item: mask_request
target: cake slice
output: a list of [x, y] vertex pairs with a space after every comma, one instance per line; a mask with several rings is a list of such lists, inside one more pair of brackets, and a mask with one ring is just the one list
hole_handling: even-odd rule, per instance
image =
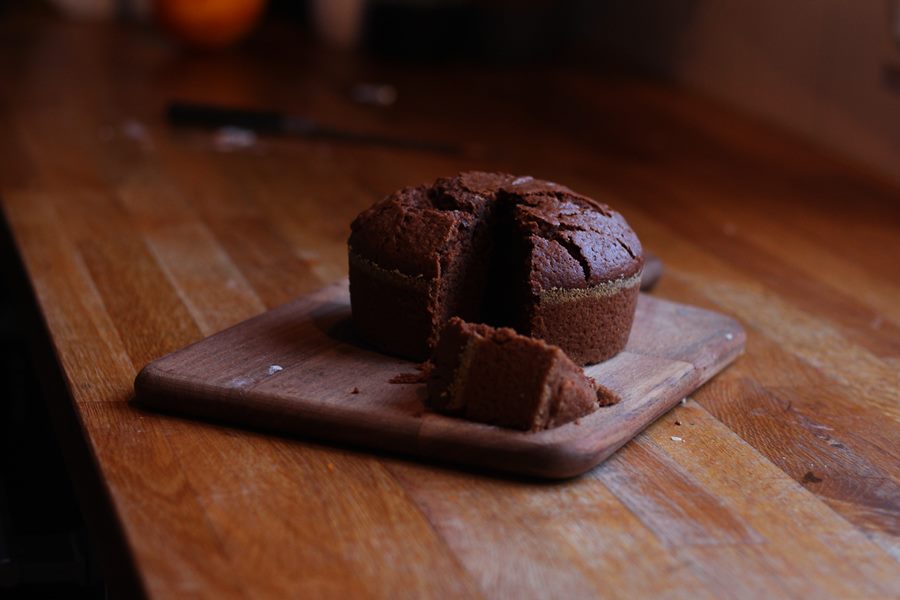
[[428, 381], [428, 407], [436, 411], [494, 425], [529, 431], [545, 430], [564, 424], [591, 413], [602, 405], [615, 404], [618, 400], [615, 394], [586, 376], [581, 368], [571, 361], [561, 349], [537, 339], [520, 335], [510, 328], [496, 328], [481, 324], [472, 324], [454, 316], [443, 328], [432, 356]]

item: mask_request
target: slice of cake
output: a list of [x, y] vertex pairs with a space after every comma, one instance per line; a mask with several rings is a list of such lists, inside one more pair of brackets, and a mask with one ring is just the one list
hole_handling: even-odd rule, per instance
[[615, 394], [586, 377], [582, 369], [570, 360], [560, 348], [536, 339], [517, 334], [513, 329], [468, 323], [458, 318], [451, 318], [442, 330], [431, 360], [428, 382], [428, 407], [436, 411], [486, 423], [528, 431], [544, 430], [564, 424], [591, 413], [600, 406], [613, 404], [619, 400]]

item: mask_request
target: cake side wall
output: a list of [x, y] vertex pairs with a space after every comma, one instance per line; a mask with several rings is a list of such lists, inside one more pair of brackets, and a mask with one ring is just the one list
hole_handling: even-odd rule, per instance
[[538, 301], [532, 309], [529, 334], [561, 347], [574, 362], [581, 365], [596, 363], [608, 359], [620, 352], [626, 346], [634, 318], [639, 292], [639, 280], [629, 288], [624, 288], [615, 293], [579, 294], [565, 300], [554, 297], [552, 302]]
[[410, 278], [408, 282], [385, 276], [374, 267], [363, 262], [351, 260], [349, 269], [351, 309], [354, 328], [358, 336], [364, 341], [387, 353], [419, 361], [426, 359], [430, 352], [428, 344], [432, 331], [432, 317], [431, 298], [433, 294], [433, 284], [430, 280]]

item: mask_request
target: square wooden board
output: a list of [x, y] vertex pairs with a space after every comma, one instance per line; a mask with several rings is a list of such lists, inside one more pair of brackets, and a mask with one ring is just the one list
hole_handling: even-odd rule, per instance
[[447, 462], [551, 478], [569, 478], [593, 468], [744, 352], [745, 332], [733, 318], [642, 294], [627, 349], [609, 361], [586, 368], [586, 373], [622, 396], [620, 404], [602, 408], [577, 422], [543, 432], [527, 433], [439, 415], [423, 409], [424, 385], [390, 383], [399, 374], [417, 374], [414, 363], [375, 352], [353, 339], [348, 289], [346, 280], [267, 312], [148, 364], [134, 381], [137, 405], [175, 413], [378, 449]]

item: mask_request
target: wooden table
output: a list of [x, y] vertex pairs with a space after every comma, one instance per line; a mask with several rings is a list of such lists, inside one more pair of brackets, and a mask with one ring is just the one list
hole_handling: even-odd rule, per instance
[[[241, 52], [190, 56], [146, 28], [61, 24], [40, 18], [12, 16], [0, 23], [0, 132], [0, 188], [5, 216], [68, 391], [51, 399], [56, 412], [71, 417], [66, 446], [85, 509], [107, 555], [114, 591], [157, 597], [585, 597], [712, 597], [883, 598], [900, 596], [900, 191], [801, 141], [679, 89], [620, 74], [592, 75], [565, 69], [393, 66], [325, 53], [277, 30]], [[656, 294], [735, 315], [749, 330], [748, 352], [743, 358], [594, 471], [562, 484], [496, 477], [138, 411], [129, 405], [134, 375], [146, 362], [345, 275], [348, 223], [358, 211], [397, 187], [470, 168], [498, 169], [550, 178], [606, 200], [621, 210], [668, 268]], [[177, 97], [290, 109], [350, 128], [464, 143], [466, 154], [446, 156], [315, 141], [262, 139], [249, 149], [227, 152], [209, 134], [173, 132], [160, 117], [165, 101]], [[398, 87], [400, 100], [390, 110], [356, 105], [347, 91], [357, 81], [386, 81]]]

